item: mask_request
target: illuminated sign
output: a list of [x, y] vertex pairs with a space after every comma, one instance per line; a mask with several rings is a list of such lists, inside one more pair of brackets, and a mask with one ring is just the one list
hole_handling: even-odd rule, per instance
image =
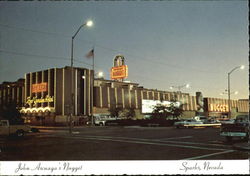
[[219, 112], [228, 112], [228, 105], [222, 104], [210, 104], [210, 111]]
[[48, 86], [47, 82], [42, 82], [44, 83], [34, 84], [32, 86], [32, 93], [45, 92], [48, 90]]
[[128, 75], [128, 69], [127, 65], [121, 65], [123, 66], [112, 67], [111, 70], [111, 79], [123, 79], [127, 77]]
[[27, 99], [26, 103], [30, 105], [31, 107], [32, 104], [36, 105], [38, 103], [46, 103], [53, 102], [54, 101], [54, 97], [52, 95], [52, 97], [48, 95], [44, 98], [41, 98], [39, 99], [35, 97], [34, 96], [31, 100], [31, 97], [27, 97]]
[[174, 104], [175, 107], [179, 107], [180, 106], [180, 102], [172, 102], [168, 101], [152, 100], [148, 100], [142, 99], [142, 113], [152, 113], [155, 107], [155, 106], [159, 105], [163, 105], [164, 106], [169, 107], [171, 103], [175, 103]]
[[49, 112], [55, 112], [55, 108], [53, 107], [46, 107], [32, 108], [27, 108], [23, 107], [20, 111], [22, 113], [29, 113], [33, 112], [37, 113], [38, 112], [44, 112], [42, 113], [46, 112], [44, 113]]

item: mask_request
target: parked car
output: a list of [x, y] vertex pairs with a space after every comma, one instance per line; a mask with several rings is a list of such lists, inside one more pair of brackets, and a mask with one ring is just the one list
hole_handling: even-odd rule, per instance
[[174, 126], [177, 128], [186, 127], [187, 128], [193, 125], [202, 124], [203, 124], [203, 122], [198, 120], [192, 119], [187, 119], [185, 120], [179, 121], [174, 123]]
[[94, 124], [98, 126], [105, 126], [107, 121], [111, 121], [120, 119], [121, 118], [113, 117], [112, 117], [108, 115], [97, 115], [99, 116], [94, 116]]
[[220, 123], [223, 124], [233, 124], [235, 121], [235, 119], [227, 119], [225, 120], [220, 120]]
[[24, 124], [18, 123], [20, 124], [12, 124], [8, 121], [10, 120], [0, 120], [0, 134], [1, 136], [5, 136], [14, 135], [20, 137], [24, 136], [26, 132], [27, 133], [31, 131], [31, 130], [30, 126]]
[[203, 124], [221, 124], [221, 122], [220, 121], [215, 118], [217, 117], [213, 117], [209, 116], [207, 118], [203, 120]]
[[192, 118], [195, 119], [195, 120], [204, 122], [208, 120], [209, 119], [205, 116], [196, 116]]
[[233, 138], [238, 137], [243, 138], [247, 140], [248, 140], [249, 136], [249, 126], [248, 115], [238, 115], [234, 121], [233, 123], [222, 123], [220, 131], [220, 135], [225, 137], [227, 141], [231, 141]]

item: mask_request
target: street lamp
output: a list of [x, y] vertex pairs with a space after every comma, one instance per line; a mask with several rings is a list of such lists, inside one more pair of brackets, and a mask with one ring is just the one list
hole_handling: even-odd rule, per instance
[[190, 88], [190, 84], [184, 84], [186, 85], [175, 86], [171, 86], [170, 88], [171, 90], [175, 88], [177, 88], [180, 93], [181, 91], [181, 89], [184, 88]]
[[[178, 93], [180, 97], [181, 95], [181, 89], [184, 88], [190, 88], [190, 84], [184, 84], [186, 85], [175, 86], [171, 86], [170, 89], [173, 90], [174, 88], [178, 89], [177, 93]], [[178, 94], [174, 95], [174, 99], [177, 100], [177, 95]]]
[[[226, 89], [225, 92], [220, 93], [220, 95], [228, 95], [228, 91]], [[237, 95], [239, 92], [237, 91], [233, 91], [235, 92], [231, 92], [230, 95], [235, 94], [233, 95]]]
[[93, 21], [89, 20], [89, 22], [88, 20], [86, 24], [89, 28], [90, 27], [93, 25]]
[[99, 72], [94, 76], [97, 76], [99, 78], [103, 78], [104, 74], [103, 72]]
[[74, 110], [74, 97], [75, 99], [74, 95], [73, 84], [74, 86], [73, 75], [74, 75], [73, 72], [73, 51], [74, 43], [74, 39], [82, 27], [87, 26], [87, 27], [91, 27], [93, 24], [94, 23], [90, 20], [80, 26], [76, 32], [72, 37], [71, 44], [71, 105], [70, 112], [69, 127], [69, 132], [71, 135], [72, 131], [72, 118]]
[[231, 110], [230, 95], [231, 95], [230, 88], [230, 77], [231, 73], [237, 69], [242, 69], [242, 70], [246, 67], [243, 65], [239, 66], [238, 66], [232, 69], [228, 74], [228, 90], [227, 88], [228, 92], [227, 90], [228, 94], [228, 118], [231, 118]]

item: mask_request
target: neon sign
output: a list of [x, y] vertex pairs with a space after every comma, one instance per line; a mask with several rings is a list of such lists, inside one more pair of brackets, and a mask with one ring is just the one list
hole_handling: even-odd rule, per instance
[[219, 112], [228, 112], [228, 105], [222, 104], [210, 104], [210, 111]]
[[128, 75], [128, 69], [127, 65], [121, 65], [123, 66], [113, 67], [111, 69], [111, 79], [123, 79], [127, 77]]
[[32, 93], [45, 92], [48, 90], [48, 83], [46, 82], [42, 82], [44, 83], [34, 84], [32, 86]]
[[54, 102], [54, 97], [52, 96], [46, 95], [46, 97], [45, 98], [41, 98], [39, 99], [36, 97], [30, 98], [32, 97], [27, 97], [27, 99], [26, 103], [30, 105], [30, 106], [35, 105], [38, 103], [45, 103]]
[[115, 55], [113, 66], [111, 69], [110, 73], [111, 77], [111, 79], [121, 81], [123, 81], [123, 79], [128, 77], [128, 67], [129, 66], [125, 65], [125, 59], [123, 55], [117, 55], [116, 57]]

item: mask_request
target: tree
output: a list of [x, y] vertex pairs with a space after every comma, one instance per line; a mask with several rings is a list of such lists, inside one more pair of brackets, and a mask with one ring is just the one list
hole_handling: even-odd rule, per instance
[[110, 112], [110, 116], [113, 117], [119, 117], [121, 112], [123, 111], [123, 108], [121, 106], [117, 105], [118, 106], [111, 106], [108, 111]]
[[124, 115], [129, 119], [133, 118], [134, 116], [135, 118], [136, 113], [135, 112], [135, 108], [134, 107], [130, 107], [130, 108], [125, 109]]
[[160, 104], [157, 104], [154, 108], [152, 114], [152, 118], [165, 118], [169, 116], [170, 114], [171, 116], [171, 114], [168, 109], [168, 107]]
[[183, 105], [185, 104], [181, 104], [181, 105], [177, 107], [174, 102], [171, 102], [170, 106], [168, 107], [167, 108], [173, 118], [177, 118], [183, 114]]
[[176, 118], [182, 115], [183, 113], [183, 106], [184, 104], [179, 105], [181, 106], [177, 106], [177, 102], [176, 100], [172, 100], [169, 106], [167, 106], [159, 104], [155, 106], [153, 111], [152, 116], [154, 118], [166, 118], [164, 119], [171, 117]]
[[13, 124], [22, 124], [24, 121], [25, 120], [21, 118], [21, 114], [18, 108], [17, 107], [16, 103], [12, 102], [9, 103], [5, 105], [2, 105], [0, 108], [0, 117], [4, 119], [9, 120], [10, 123]]

